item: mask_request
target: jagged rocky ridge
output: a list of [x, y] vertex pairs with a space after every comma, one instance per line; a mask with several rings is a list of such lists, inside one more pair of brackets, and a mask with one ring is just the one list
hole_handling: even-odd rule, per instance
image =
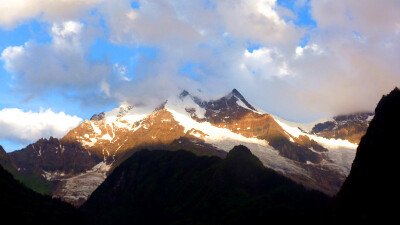
[[[242, 144], [247, 146], [262, 162], [266, 166], [308, 187], [333, 195], [338, 191], [349, 171], [357, 145], [345, 140], [324, 138], [300, 125], [287, 122], [279, 118], [263, 112], [248, 102], [236, 89], [230, 93], [216, 100], [205, 98], [202, 93], [184, 91], [174, 98], [170, 98], [159, 107], [149, 108], [124, 104], [112, 111], [98, 114], [87, 120], [71, 131], [60, 140], [53, 139], [38, 141], [52, 143], [47, 145], [36, 143], [23, 150], [8, 154], [12, 159], [16, 177], [25, 178], [24, 183], [34, 182], [33, 188], [38, 186], [53, 195], [78, 206], [84, 202], [90, 194], [104, 179], [110, 171], [137, 151], [145, 148], [150, 149], [187, 150], [199, 155], [215, 155], [223, 158], [235, 145]], [[57, 168], [51, 166], [47, 160], [54, 160], [62, 166]], [[48, 150], [42, 150], [39, 155], [40, 146], [47, 146]], [[75, 163], [73, 169], [69, 168], [68, 162]], [[62, 147], [71, 146], [62, 152]]]

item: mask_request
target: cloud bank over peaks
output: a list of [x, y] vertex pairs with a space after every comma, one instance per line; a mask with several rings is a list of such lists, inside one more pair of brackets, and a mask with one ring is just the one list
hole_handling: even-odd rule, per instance
[[[132, 7], [133, 0], [106, 1], [102, 0], [79, 1], [75, 0], [52, 1], [48, 0], [18, 0], [14, 1], [3, 1], [0, 5], [0, 26], [9, 29], [34, 18], [49, 24], [50, 43], [36, 43], [34, 39], [19, 46], [10, 46], [1, 52], [5, 68], [14, 78], [14, 87], [29, 96], [40, 97], [54, 90], [64, 93], [74, 92], [74, 98], [87, 104], [109, 101], [120, 102], [157, 102], [177, 93], [181, 89], [202, 89], [212, 95], [220, 95], [236, 88], [250, 101], [266, 111], [294, 121], [310, 121], [337, 114], [373, 110], [381, 95], [400, 85], [400, 24], [400, 1], [392, 0], [382, 2], [371, 0], [299, 0], [294, 2], [292, 7], [283, 5], [281, 0], [202, 0], [184, 1], [144, 0], [134, 1], [136, 6]], [[111, 50], [95, 61], [89, 56], [96, 51], [94, 46]], [[122, 58], [116, 50], [122, 47], [132, 52]], [[306, 13], [309, 21], [302, 24], [304, 17], [299, 11]], [[99, 37], [105, 40], [105, 44], [96, 46]]]

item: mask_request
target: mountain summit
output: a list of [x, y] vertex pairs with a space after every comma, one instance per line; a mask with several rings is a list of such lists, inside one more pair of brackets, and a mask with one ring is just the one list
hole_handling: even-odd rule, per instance
[[246, 106], [247, 107], [251, 109], [252, 110], [257, 111], [252, 105], [248, 103], [246, 99], [241, 95], [237, 89], [233, 89], [231, 93], [232, 93], [232, 95], [238, 98], [238, 100], [242, 101]]

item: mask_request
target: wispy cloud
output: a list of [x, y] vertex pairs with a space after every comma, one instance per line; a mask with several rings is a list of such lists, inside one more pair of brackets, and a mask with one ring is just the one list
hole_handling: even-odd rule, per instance
[[84, 14], [89, 12], [101, 2], [105, 0], [87, 0], [83, 1], [79, 0], [64, 0], [60, 1], [46, 0], [0, 0], [0, 25], [8, 29], [11, 29], [27, 21], [28, 20], [37, 18], [44, 21], [49, 22], [69, 20], [73, 19], [77, 19]]

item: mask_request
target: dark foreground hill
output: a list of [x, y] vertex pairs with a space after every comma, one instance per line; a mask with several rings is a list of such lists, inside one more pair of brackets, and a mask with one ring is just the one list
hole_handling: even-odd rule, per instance
[[237, 146], [227, 154], [226, 159], [205, 156], [199, 157], [187, 151], [178, 151], [174, 152], [157, 150], [151, 151], [144, 150], [136, 153], [116, 168], [81, 208], [97, 224], [266, 224], [283, 224], [296, 223], [319, 224], [328, 220], [327, 209], [330, 198], [320, 192], [308, 190], [270, 169], [264, 167], [262, 163], [245, 146]]
[[71, 206], [58, 200], [53, 199], [50, 197], [41, 195], [25, 187], [21, 183], [14, 179], [12, 175], [0, 166], [0, 206], [1, 224], [26, 224], [55, 225], [53, 224], [62, 225], [72, 225], [87, 224], [85, 220], [78, 211]]
[[355, 159], [352, 165], [351, 171], [340, 191], [335, 199], [335, 220], [337, 224], [350, 223], [355, 224], [378, 223], [382, 224], [385, 221], [398, 221], [399, 202], [400, 196], [398, 186], [399, 165], [400, 151], [400, 90], [396, 88], [389, 94], [383, 97], [379, 103], [375, 111], [375, 117], [371, 122], [366, 134], [361, 140]]

